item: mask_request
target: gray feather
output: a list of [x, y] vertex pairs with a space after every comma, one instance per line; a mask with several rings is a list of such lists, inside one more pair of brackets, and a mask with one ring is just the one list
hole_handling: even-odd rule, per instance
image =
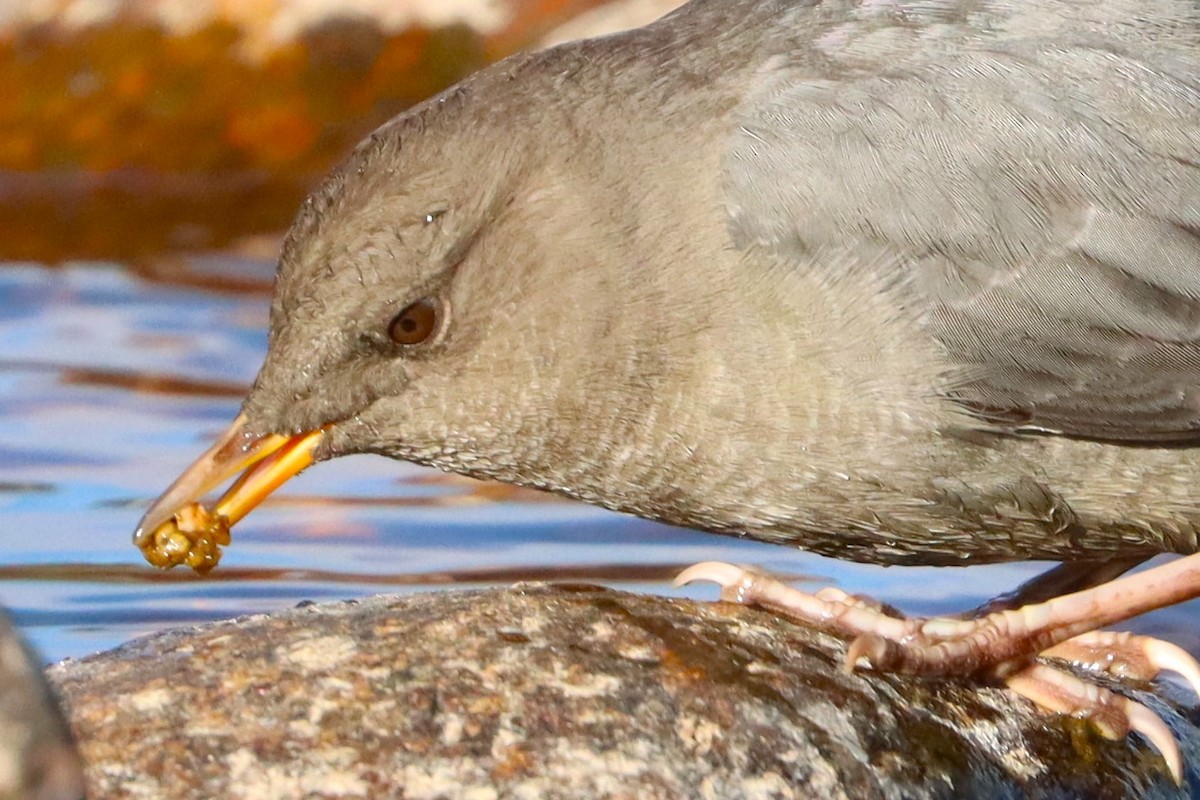
[[[771, 70], [745, 103], [725, 158], [725, 182], [736, 239], [795, 257], [833, 247], [892, 254], [900, 265], [898, 301], [917, 312], [945, 349], [953, 397], [989, 424], [1120, 441], [1186, 441], [1200, 438], [1200, 59], [1200, 7], [1188, 1], [1038, 4], [1037, 27], [1063, 23], [1062, 38], [1031, 29], [1022, 3], [863, 3], [850, 21], [819, 30]], [[987, 28], [978, 26], [978, 14], [991, 14]]]

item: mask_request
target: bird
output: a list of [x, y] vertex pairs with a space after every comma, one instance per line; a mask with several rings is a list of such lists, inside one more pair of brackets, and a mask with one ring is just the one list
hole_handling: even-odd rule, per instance
[[[693, 0], [657, 22], [627, 32], [516, 55], [489, 67], [377, 128], [303, 203], [281, 247], [264, 362], [235, 422], [148, 510], [133, 538], [152, 564], [212, 569], [233, 524], [279, 484], [316, 461], [369, 452], [462, 474], [533, 487], [655, 520], [861, 562], [941, 567], [1039, 559], [1059, 565], [972, 616], [908, 620], [835, 588], [809, 594], [731, 564], [703, 563], [679, 578], [717, 582], [724, 596], [834, 629], [848, 637], [847, 666], [999, 681], [1049, 711], [1087, 716], [1110, 738], [1141, 731], [1181, 781], [1182, 759], [1168, 727], [1148, 709], [1036, 658], [1053, 654], [1145, 677], [1176, 670], [1200, 690], [1200, 665], [1172, 643], [1097, 629], [1200, 594], [1200, 39], [1200, 5], [1188, 0]], [[242, 475], [211, 508], [199, 498], [236, 473]], [[1162, 553], [1180, 557], [1144, 572], [1122, 574]]]

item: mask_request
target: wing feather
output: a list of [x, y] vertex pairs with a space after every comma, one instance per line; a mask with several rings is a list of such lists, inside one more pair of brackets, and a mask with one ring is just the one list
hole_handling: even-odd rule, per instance
[[[747, 100], [727, 151], [724, 177], [734, 239], [793, 256], [834, 248], [890, 253], [903, 268], [899, 300], [917, 308], [957, 374], [952, 396], [987, 424], [1130, 442], [1192, 442], [1200, 439], [1200, 25], [1195, 4], [1157, 0], [1143, 5], [1147, 26], [1133, 44], [1102, 24], [1040, 38], [1009, 24], [984, 34], [970, 25], [905, 28], [906, 36], [882, 36], [887, 20], [820, 34], [766, 77]], [[863, 258], [864, 270], [881, 259]], [[1162, 41], [1143, 41], [1157, 30]]]

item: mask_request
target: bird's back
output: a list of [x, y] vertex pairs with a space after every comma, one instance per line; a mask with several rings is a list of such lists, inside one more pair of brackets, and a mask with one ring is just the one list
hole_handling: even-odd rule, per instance
[[[829, 445], [811, 447], [805, 458], [834, 470], [839, 459], [878, 484], [875, 490], [838, 495], [868, 509], [842, 526], [868, 528], [906, 552], [905, 536], [964, 538], [947, 551], [1004, 552], [991, 533], [1008, 532], [1012, 557], [1089, 557], [1147, 548], [1189, 551], [1196, 548], [1200, 498], [1195, 490], [1200, 447], [1200, 5], [1188, 0], [1141, 2], [880, 2], [778, 4], [768, 43], [729, 128], [721, 175], [731, 234], [749, 268], [777, 272], [781, 264], [800, 272], [818, 321], [798, 335], [829, 338], [830, 369], [842, 372], [840, 412], [820, 430]], [[927, 543], [917, 561], [938, 550]]]
[[736, 238], [791, 256], [844, 246], [895, 257], [902, 301], [915, 307], [946, 350], [953, 396], [989, 422], [1008, 429], [1040, 429], [1099, 439], [1138, 442], [1191, 442], [1200, 436], [1200, 6], [1187, 0], [1145, 2], [867, 2], [845, 12], [845, 22], [817, 29], [809, 43], [770, 71], [748, 94], [726, 157], [726, 180]]

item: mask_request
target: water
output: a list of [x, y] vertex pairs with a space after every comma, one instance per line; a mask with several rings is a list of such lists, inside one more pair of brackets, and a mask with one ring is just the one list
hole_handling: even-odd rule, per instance
[[[503, 585], [522, 578], [589, 580], [637, 591], [715, 599], [715, 587], [671, 588], [669, 577], [690, 562], [713, 559], [753, 564], [878, 597], [915, 613], [949, 612], [974, 605], [1037, 573], [1043, 565], [1004, 565], [963, 569], [880, 568], [842, 563], [779, 547], [680, 530], [537, 494], [468, 481], [376, 457], [352, 457], [321, 464], [292, 481], [238, 525], [220, 567], [207, 578], [149, 568], [129, 541], [141, 511], [231, 420], [264, 352], [268, 296], [254, 289], [270, 282], [271, 263], [218, 256], [190, 261], [189, 285], [147, 282], [116, 266], [80, 264], [57, 269], [9, 264], [0, 269], [0, 598], [47, 660], [78, 656], [166, 627], [290, 607], [303, 600], [339, 599], [382, 592], [429, 590], [450, 585]], [[1150, 615], [1135, 626], [1200, 650], [1192, 624], [1195, 604]]]

